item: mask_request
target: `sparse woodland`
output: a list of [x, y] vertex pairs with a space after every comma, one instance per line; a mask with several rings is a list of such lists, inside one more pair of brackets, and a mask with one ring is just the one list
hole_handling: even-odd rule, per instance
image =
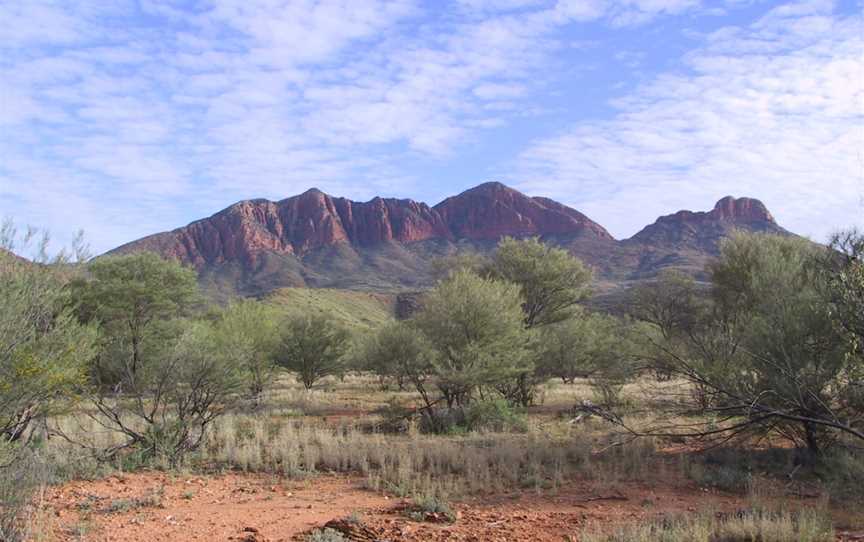
[[[412, 318], [367, 329], [328, 314], [312, 313], [262, 299], [213, 304], [200, 292], [194, 271], [149, 253], [88, 259], [84, 253], [31, 263], [0, 252], [0, 541], [36, 538], [41, 517], [31, 502], [38, 488], [78, 478], [146, 468], [208, 472], [224, 469], [299, 478], [325, 471], [360, 475], [370, 490], [412, 498], [420, 518], [433, 513], [456, 521], [449, 504], [467, 495], [521, 489], [552, 493], [574, 479], [590, 479], [613, 488], [634, 481], [655, 484], [680, 476], [707, 487], [753, 497], [754, 488], [785, 497], [794, 492], [820, 495], [818, 508], [801, 514], [794, 506], [772, 512], [767, 500], [736, 516], [698, 515], [661, 524], [626, 525], [584, 530], [581, 540], [732, 540], [834, 540], [830, 510], [861, 510], [864, 494], [864, 235], [850, 230], [826, 248], [798, 238], [740, 233], [724, 241], [720, 258], [709, 267], [710, 283], [699, 283], [683, 274], [667, 273], [630, 289], [624, 310], [615, 315], [588, 309], [592, 271], [565, 251], [538, 241], [504, 238], [490, 259], [468, 254], [436, 262], [439, 280]], [[6, 225], [2, 235], [5, 249], [32, 240]], [[339, 409], [352, 412], [337, 424], [320, 421]]]

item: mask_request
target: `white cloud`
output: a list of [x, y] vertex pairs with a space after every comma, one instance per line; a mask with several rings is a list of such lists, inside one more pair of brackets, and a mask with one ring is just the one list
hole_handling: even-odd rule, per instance
[[474, 88], [473, 93], [479, 98], [488, 100], [509, 99], [518, 98], [526, 94], [526, 89], [523, 85], [517, 84], [507, 84], [490, 83], [480, 85]]
[[485, 11], [504, 11], [520, 9], [528, 7], [532, 7], [548, 3], [544, 0], [457, 0], [458, 4], [474, 10]]
[[33, 0], [32, 2], [11, 2], [0, 4], [0, 21], [3, 21], [3, 30], [0, 34], [0, 47], [15, 48], [22, 48], [34, 44], [61, 44], [72, 43], [82, 39], [85, 34], [86, 28], [80, 19], [71, 14], [57, 3], [48, 1]]
[[702, 211], [726, 194], [761, 198], [785, 227], [822, 241], [833, 229], [864, 223], [864, 90], [862, 83], [862, 39], [858, 17], [836, 17], [827, 12], [824, 1], [777, 8], [748, 28], [725, 28], [707, 37], [705, 46], [686, 57], [688, 70], [659, 76], [652, 83], [615, 102], [618, 112], [612, 120], [577, 124], [559, 136], [538, 140], [520, 156], [515, 177], [526, 190], [548, 194], [573, 204], [591, 216], [598, 217], [617, 236], [629, 236], [659, 215], [686, 208]]
[[[537, 97], [552, 90], [552, 66], [566, 64], [572, 51], [561, 31], [572, 25], [628, 26], [700, 8], [691, 0], [454, 0], [441, 6], [413, 0], [203, 0], [194, 3], [172, 0], [77, 2], [60, 0], [0, 1], [0, 52], [0, 213], [49, 227], [60, 235], [80, 225], [89, 229], [94, 246], [100, 250], [157, 230], [181, 224], [244, 197], [281, 198], [313, 185], [350, 197], [363, 198], [380, 193], [411, 195], [417, 169], [403, 165], [468, 157], [479, 130], [506, 129], [509, 123], [547, 110]], [[711, 36], [717, 55], [691, 58], [693, 69], [710, 72], [712, 62], [723, 62], [720, 47], [742, 47], [757, 51], [766, 45], [730, 32]], [[822, 28], [824, 8], [816, 4], [796, 14], [797, 36]], [[645, 146], [662, 146], [667, 141], [640, 135]], [[636, 111], [644, 105], [630, 104], [622, 108]], [[767, 23], [763, 33], [778, 31]]]

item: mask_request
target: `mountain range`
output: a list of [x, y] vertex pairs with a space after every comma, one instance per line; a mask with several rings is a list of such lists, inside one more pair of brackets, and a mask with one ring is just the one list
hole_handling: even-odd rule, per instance
[[616, 240], [605, 228], [577, 210], [544, 197], [531, 197], [495, 181], [480, 185], [432, 206], [408, 199], [376, 198], [363, 203], [330, 196], [315, 188], [277, 202], [261, 199], [241, 201], [207, 218], [169, 232], [155, 234], [113, 249], [110, 255], [149, 250], [192, 266], [198, 271], [203, 286], [218, 295], [262, 295], [283, 287], [322, 287], [391, 292], [423, 289], [433, 283], [432, 259], [469, 250], [488, 254], [502, 236], [538, 238], [568, 250], [594, 268], [599, 290], [615, 288], [634, 280], [649, 279], [665, 268], [676, 268], [702, 278], [706, 262], [718, 254], [720, 240], [736, 229], [787, 234], [761, 202], [755, 199], [724, 197], [708, 212], [681, 211], [658, 219], [629, 239]]

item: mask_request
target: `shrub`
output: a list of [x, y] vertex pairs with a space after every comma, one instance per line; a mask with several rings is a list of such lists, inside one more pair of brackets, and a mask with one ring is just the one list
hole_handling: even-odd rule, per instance
[[479, 386], [492, 386], [512, 379], [534, 368], [529, 353], [530, 334], [524, 329], [521, 294], [517, 286], [501, 281], [483, 278], [466, 271], [458, 271], [441, 283], [426, 296], [423, 310], [414, 317], [414, 325], [426, 336], [433, 351], [430, 367], [431, 375], [449, 408], [465, 406], [471, 402]]
[[833, 542], [835, 538], [830, 517], [823, 510], [805, 509], [798, 512], [755, 510], [744, 510], [729, 514], [700, 514], [695, 517], [670, 517], [647, 523], [629, 525], [612, 530], [590, 527], [581, 532], [579, 540], [583, 542], [746, 542], [754, 541], [765, 542]]
[[32, 499], [38, 488], [49, 482], [49, 468], [39, 457], [27, 449], [8, 444], [0, 444], [0, 539], [4, 542], [16, 542], [27, 540], [27, 513]]
[[453, 435], [464, 434], [468, 432], [465, 413], [467, 409], [461, 408], [444, 408], [436, 408], [426, 411], [429, 414], [424, 416], [420, 419], [419, 429], [421, 433], [428, 434], [442, 434]]
[[[10, 222], [0, 225], [0, 540], [13, 542], [27, 538], [27, 515], [29, 502], [37, 488], [48, 481], [48, 464], [34, 452], [36, 422], [43, 422], [50, 416], [68, 408], [68, 404], [86, 380], [86, 368], [95, 353], [96, 330], [94, 326], [82, 325], [75, 316], [68, 290], [69, 263], [63, 253], [51, 262], [45, 254], [47, 236], [40, 245], [36, 264], [20, 259], [5, 250], [15, 248], [17, 233]], [[34, 232], [30, 230], [23, 240], [26, 246]]]
[[829, 454], [821, 461], [817, 471], [827, 491], [832, 502], [845, 506], [860, 507], [864, 504], [864, 453], [857, 451], [838, 449]]
[[415, 504], [407, 509], [408, 516], [415, 521], [426, 521], [439, 522], [443, 521], [451, 523], [455, 522], [457, 517], [451, 506], [441, 498], [436, 496], [425, 496], [415, 499]]
[[382, 420], [378, 425], [378, 429], [382, 432], [387, 433], [403, 433], [409, 430], [411, 422], [418, 414], [417, 410], [406, 405], [396, 397], [392, 397], [387, 401], [386, 405], [376, 410], [375, 414], [381, 416]]
[[[709, 296], [701, 296], [695, 282], [680, 276], [668, 275], [654, 285], [638, 287], [632, 304], [638, 317], [651, 324], [651, 332], [644, 335], [643, 357], [655, 370], [687, 380], [695, 392], [691, 400], [675, 396], [678, 391], [666, 390], [667, 405], [680, 404], [682, 408], [667, 407], [671, 418], [649, 433], [722, 438], [779, 434], [807, 451], [807, 459], [813, 462], [842, 436], [864, 442], [862, 404], [854, 398], [860, 396], [861, 359], [856, 353], [856, 343], [839, 320], [837, 305], [826, 292], [831, 284], [820, 264], [828, 251], [805, 239], [775, 235], [737, 233], [722, 242], [720, 257], [709, 266], [713, 285]], [[712, 414], [704, 425], [682, 425], [673, 418], [695, 413]]]
[[102, 452], [108, 458], [123, 450], [131, 450], [137, 462], [145, 463], [153, 459], [165, 460], [172, 465], [178, 464], [186, 453], [196, 449], [204, 437], [205, 431], [214, 419], [223, 414], [236, 394], [243, 386], [242, 371], [225, 352], [220, 350], [214, 338], [212, 325], [206, 322], [185, 321], [177, 324], [183, 329], [158, 355], [146, 358], [146, 363], [139, 364], [135, 376], [125, 373], [115, 393], [98, 387], [93, 400], [103, 422], [120, 433], [126, 439]]
[[474, 402], [465, 409], [465, 425], [468, 430], [473, 431], [506, 432], [507, 431], [524, 432], [528, 430], [527, 420], [523, 410], [515, 408], [504, 399], [496, 399], [498, 400], [480, 401]]
[[307, 389], [311, 389], [317, 381], [327, 376], [344, 374], [346, 367], [346, 355], [349, 345], [350, 334], [347, 329], [330, 316], [318, 314], [299, 314], [289, 316], [281, 325], [279, 331], [280, 336], [276, 360], [279, 365], [295, 374]]
[[395, 381], [401, 390], [407, 384], [413, 385], [428, 406], [431, 402], [425, 384], [431, 373], [430, 357], [431, 351], [430, 346], [423, 335], [408, 323], [396, 321], [383, 326], [372, 334], [364, 338], [356, 349], [354, 355], [354, 364], [357, 369], [372, 371], [384, 382], [391, 380]]
[[88, 265], [89, 278], [74, 282], [71, 289], [79, 303], [78, 316], [81, 321], [97, 324], [101, 327], [101, 346], [91, 370], [90, 396], [96, 409], [98, 422], [117, 431], [125, 439], [99, 452], [105, 457], [112, 457], [121, 451], [131, 451], [142, 462], [158, 456], [175, 465], [185, 453], [196, 448], [201, 441], [206, 427], [223, 412], [228, 402], [241, 387], [242, 370], [232, 358], [234, 351], [219, 343], [211, 322], [186, 319], [194, 310], [199, 297], [195, 272], [150, 252], [130, 255], [101, 258]]
[[0, 360], [0, 441], [17, 441], [23, 437], [33, 422], [49, 414], [85, 382], [86, 368], [95, 353], [96, 331], [94, 327], [80, 324], [69, 307], [70, 301], [64, 282], [53, 269], [12, 259], [0, 251]]
[[259, 407], [263, 393], [273, 385], [277, 372], [275, 357], [278, 340], [278, 321], [276, 308], [258, 301], [248, 299], [232, 303], [220, 314], [215, 326], [215, 338], [221, 350], [243, 368], [253, 407]]
[[332, 529], [326, 528], [313, 531], [306, 539], [307, 542], [350, 542], [342, 533]]

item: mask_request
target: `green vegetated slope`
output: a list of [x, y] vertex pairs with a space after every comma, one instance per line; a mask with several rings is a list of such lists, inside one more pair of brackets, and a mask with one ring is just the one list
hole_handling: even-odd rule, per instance
[[307, 313], [314, 312], [332, 315], [353, 329], [367, 329], [379, 327], [394, 317], [395, 297], [387, 294], [324, 288], [282, 288], [271, 293], [264, 299], [289, 310]]

